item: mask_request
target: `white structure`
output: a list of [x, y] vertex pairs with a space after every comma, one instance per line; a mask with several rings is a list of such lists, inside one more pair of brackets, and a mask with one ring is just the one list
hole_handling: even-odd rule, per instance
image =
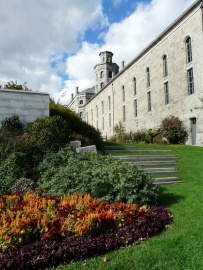
[[[189, 132], [188, 144], [203, 146], [203, 30], [203, 2], [199, 0], [192, 5], [149, 45], [127, 65], [118, 73], [118, 67], [115, 63], [113, 68], [109, 74], [109, 67], [107, 59], [112, 63], [112, 52], [104, 52], [100, 53], [101, 63], [95, 66], [96, 78], [96, 90], [94, 95], [80, 106], [80, 112], [83, 119], [101, 131], [103, 137], [111, 137], [114, 133], [114, 126], [121, 121], [127, 133], [139, 130], [146, 130], [152, 128], [157, 128], [160, 124], [162, 119], [171, 115], [177, 116], [183, 120]], [[68, 106], [75, 111], [79, 113], [79, 106], [73, 106], [74, 102], [81, 93], [78, 92]]]
[[50, 99], [49, 94], [46, 93], [29, 91], [18, 90], [0, 89], [0, 122], [6, 118], [11, 116], [15, 114], [19, 116], [21, 122], [24, 123], [32, 122], [37, 118], [49, 116], [49, 103]]

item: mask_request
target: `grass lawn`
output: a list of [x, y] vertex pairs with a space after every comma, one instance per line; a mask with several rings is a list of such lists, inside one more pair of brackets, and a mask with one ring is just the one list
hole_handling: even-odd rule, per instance
[[[160, 188], [160, 193], [159, 204], [168, 208], [174, 216], [174, 223], [165, 231], [160, 235], [144, 241], [139, 245], [137, 245], [118, 250], [101, 257], [94, 258], [90, 260], [73, 263], [66, 266], [57, 267], [57, 270], [74, 270], [78, 269], [89, 270], [97, 270], [101, 269], [116, 270], [129, 270], [133, 269], [140, 270], [190, 270], [199, 270], [203, 269], [203, 257], [202, 253], [203, 249], [203, 147], [183, 146], [168, 146], [136, 145], [135, 149], [171, 149], [173, 154], [179, 157], [178, 162], [179, 178], [184, 182], [180, 184], [164, 186]], [[103, 258], [106, 257], [107, 261]]]

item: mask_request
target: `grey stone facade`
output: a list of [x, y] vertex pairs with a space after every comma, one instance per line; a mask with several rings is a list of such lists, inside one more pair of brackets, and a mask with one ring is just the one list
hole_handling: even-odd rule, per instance
[[11, 116], [15, 114], [19, 116], [21, 122], [24, 123], [32, 122], [37, 118], [49, 116], [49, 95], [50, 94], [37, 92], [29, 91], [0, 89], [0, 122], [6, 118]]
[[102, 52], [99, 54], [100, 58], [100, 63], [98, 64], [94, 67], [95, 71], [96, 79], [96, 89], [95, 93], [97, 93], [102, 90], [105, 86], [119, 71], [119, 66], [115, 63], [112, 62], [113, 53], [108, 51], [104, 51], [106, 52]]
[[[189, 133], [189, 138], [187, 144], [203, 146], [203, 44], [203, 8], [202, 1], [195, 1], [182, 15], [163, 32], [126, 66], [121, 71], [105, 84], [103, 88], [97, 93], [83, 107], [83, 118], [89, 123], [100, 130], [104, 138], [114, 135], [114, 126], [121, 121], [127, 133], [153, 128], [157, 128], [160, 124], [162, 119], [168, 116], [173, 115], [177, 116], [184, 121]], [[96, 84], [101, 84], [100, 79], [97, 75], [96, 80]], [[69, 105], [72, 110], [78, 110]], [[105, 63], [103, 63], [103, 68], [106, 68]]]

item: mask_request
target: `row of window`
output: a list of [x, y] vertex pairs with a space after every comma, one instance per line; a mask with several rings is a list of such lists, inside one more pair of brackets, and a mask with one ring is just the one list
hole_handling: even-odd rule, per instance
[[[150, 70], [148, 66], [146, 70], [146, 75], [147, 89], [148, 89], [147, 93], [148, 109], [149, 113], [152, 109], [151, 95], [150, 86]], [[188, 93], [188, 95], [190, 95], [194, 93], [194, 83], [193, 68], [187, 70]], [[191, 38], [189, 37], [188, 36], [185, 42], [186, 54], [186, 63], [188, 64], [192, 62], [192, 49]], [[170, 101], [169, 96], [169, 82], [167, 81], [165, 82], [164, 83], [164, 89], [165, 105], [168, 105]], [[167, 55], [163, 55], [163, 77], [166, 78], [168, 77], [168, 64]], [[136, 98], [134, 101], [134, 116], [137, 117], [138, 115], [138, 103]], [[133, 81], [134, 96], [138, 95], [137, 94], [137, 88], [136, 79], [134, 76]], [[122, 99], [124, 103], [126, 98], [125, 95], [125, 88], [126, 87], [122, 86]], [[127, 121], [126, 120], [126, 109], [124, 104], [123, 106], [123, 122]], [[109, 95], [108, 98], [109, 110], [111, 110], [111, 99]], [[104, 103], [103, 101], [101, 102], [102, 114], [104, 114]], [[109, 112], [109, 127], [111, 127], [111, 115]], [[96, 106], [96, 116], [98, 119], [98, 106]], [[93, 110], [91, 110], [91, 119], [93, 122]], [[100, 73], [102, 79], [103, 73], [103, 72]], [[101, 85], [101, 89], [103, 87], [102, 83]], [[103, 125], [102, 124], [104, 130], [104, 123]]]
[[[103, 131], [105, 129], [105, 125], [104, 116], [102, 118], [102, 127], [101, 127]], [[108, 127], [111, 128], [111, 113], [109, 113], [109, 120]], [[96, 126], [96, 128], [99, 129], [99, 124], [97, 119]]]
[[[185, 42], [186, 54], [186, 63], [188, 64], [192, 62], [192, 48], [191, 39], [192, 38], [188, 37]], [[188, 93], [189, 95], [194, 93], [194, 87], [193, 70], [191, 69], [189, 69], [187, 73], [188, 83]], [[168, 62], [167, 55], [164, 55], [163, 58], [163, 77], [166, 78], [168, 77]], [[150, 88], [150, 70], [148, 66], [146, 69], [146, 75], [147, 89]], [[137, 90], [136, 79], [134, 76], [133, 81], [134, 94], [136, 97], [137, 93]], [[123, 85], [122, 87], [122, 91], [123, 103], [125, 100], [125, 89]], [[167, 102], [166, 104], [168, 104]]]

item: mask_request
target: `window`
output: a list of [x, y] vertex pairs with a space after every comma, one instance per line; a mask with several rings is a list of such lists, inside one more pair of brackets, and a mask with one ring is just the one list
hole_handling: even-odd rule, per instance
[[79, 102], [81, 106], [83, 104], [83, 100], [81, 100]]
[[96, 116], [98, 119], [98, 106], [96, 104]]
[[110, 78], [112, 78], [112, 71], [109, 71], [108, 76]]
[[125, 101], [125, 89], [123, 85], [122, 87], [122, 97], [124, 103]]
[[151, 92], [147, 92], [148, 102], [148, 112], [152, 111], [151, 110]]
[[123, 122], [127, 121], [126, 120], [126, 116], [125, 106], [125, 104], [123, 107]]
[[193, 69], [192, 68], [188, 70], [187, 73], [188, 87], [188, 94], [190, 95], [194, 93], [194, 82]]
[[137, 93], [136, 80], [135, 76], [133, 79], [133, 83], [134, 95], [138, 94]]
[[192, 62], [192, 50], [191, 39], [189, 36], [186, 40], [185, 44], [186, 46], [186, 62], [187, 64], [191, 62]]
[[91, 108], [91, 116], [93, 122], [93, 110]]
[[151, 87], [150, 86], [150, 73], [149, 66], [146, 70], [147, 82], [147, 88]]
[[103, 71], [101, 71], [100, 74], [100, 78], [103, 78]]
[[112, 97], [108, 96], [108, 105], [110, 111], [111, 109], [111, 98]]
[[111, 113], [109, 113], [109, 129], [111, 126]]
[[83, 118], [83, 112], [80, 112], [80, 118]]
[[100, 85], [101, 89], [102, 89], [104, 85], [103, 81]]
[[164, 82], [164, 86], [165, 100], [165, 105], [169, 104], [169, 86], [167, 81], [165, 84]]
[[102, 110], [102, 114], [104, 114], [104, 102], [102, 100], [101, 104]]
[[167, 57], [168, 56], [164, 55], [163, 60], [163, 75], [165, 79], [168, 75], [168, 68], [167, 61]]
[[137, 117], [137, 100], [138, 99], [134, 100], [134, 116]]
[[102, 128], [104, 131], [104, 117], [102, 117]]

